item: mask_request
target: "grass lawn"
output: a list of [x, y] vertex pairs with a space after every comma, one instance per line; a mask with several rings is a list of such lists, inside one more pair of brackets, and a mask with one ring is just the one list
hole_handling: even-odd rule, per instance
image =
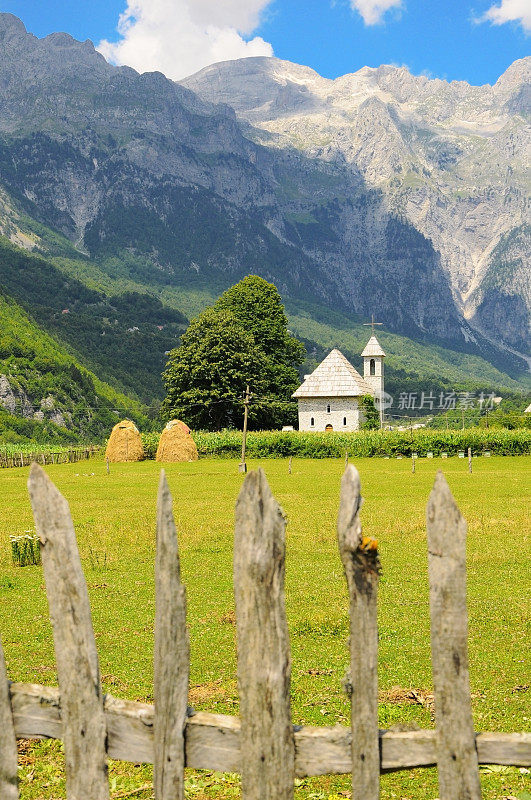
[[[425, 507], [437, 468], [442, 467], [468, 524], [469, 652], [474, 719], [477, 730], [516, 731], [530, 730], [529, 679], [529, 550], [527, 545], [531, 457], [474, 458], [472, 475], [468, 475], [466, 459], [419, 460], [413, 476], [409, 459], [358, 459], [365, 501], [361, 512], [365, 533], [378, 538], [383, 570], [379, 600], [380, 663], [380, 728], [402, 723], [424, 727], [432, 726]], [[153, 462], [113, 465], [108, 476], [102, 460], [45, 468], [70, 503], [89, 590], [104, 690], [124, 698], [153, 701], [154, 539], [155, 500], [160, 466]], [[340, 686], [347, 664], [347, 593], [334, 535], [343, 459], [294, 460], [291, 476], [285, 459], [249, 463], [250, 468], [263, 465], [275, 496], [287, 514], [287, 609], [293, 659], [292, 696], [294, 722], [317, 725], [348, 724], [348, 704]], [[204, 459], [196, 463], [167, 465], [179, 536], [183, 578], [187, 586], [192, 659], [190, 702], [198, 709], [234, 714], [238, 711], [232, 571], [233, 509], [242, 479], [235, 460]], [[16, 568], [11, 565], [9, 534], [21, 533], [33, 524], [26, 486], [28, 468], [0, 471], [0, 630], [11, 680], [56, 684], [53, 648], [41, 567]], [[64, 797], [64, 782], [60, 767], [61, 744], [56, 742], [22, 743], [21, 795], [24, 800], [53, 800]], [[434, 800], [439, 796], [435, 769], [394, 773], [382, 776], [382, 800]], [[514, 768], [481, 769], [484, 800], [512, 797], [531, 798], [530, 775]], [[200, 800], [239, 797], [238, 777], [189, 771], [186, 796]], [[112, 797], [152, 798], [151, 789], [133, 792], [150, 781], [150, 767], [115, 762], [111, 764]], [[296, 790], [297, 800], [324, 800], [350, 797], [348, 776], [302, 780]], [[416, 702], [407, 696], [410, 689], [418, 690]]]

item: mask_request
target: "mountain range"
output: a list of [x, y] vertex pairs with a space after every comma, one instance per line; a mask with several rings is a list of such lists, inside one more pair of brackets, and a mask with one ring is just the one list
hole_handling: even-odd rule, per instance
[[[153, 403], [161, 397], [160, 368], [171, 335], [175, 344], [185, 320], [237, 279], [254, 272], [275, 283], [287, 302], [291, 323], [315, 358], [332, 343], [358, 347], [364, 322], [373, 314], [384, 324], [396, 369], [425, 377], [436, 376], [512, 388], [528, 384], [527, 357], [531, 300], [526, 170], [529, 152], [529, 58], [514, 63], [492, 87], [414, 77], [404, 68], [383, 66], [328, 81], [310, 69], [273, 58], [252, 58], [212, 65], [178, 84], [157, 73], [138, 74], [130, 68], [110, 66], [92, 45], [60, 32], [40, 39], [27, 32], [20, 19], [0, 13], [0, 234], [12, 244], [3, 246], [8, 265], [0, 275], [0, 290], [79, 360], [125, 393]], [[70, 310], [67, 325], [47, 295], [24, 291], [20, 269], [8, 264], [16, 247], [44, 261], [62, 287], [57, 297], [67, 296], [70, 281], [94, 294]], [[144, 310], [145, 335], [159, 354], [147, 364], [130, 336], [145, 294], [152, 298]], [[108, 346], [104, 359], [98, 346], [111, 318], [115, 347]], [[35, 259], [27, 269], [43, 274]]]
[[[333, 80], [323, 78], [312, 69], [272, 58], [252, 58], [213, 65], [181, 82], [207, 101], [228, 103], [252, 128], [251, 137], [269, 148], [294, 149], [317, 163], [327, 163], [340, 174], [347, 174], [364, 197], [379, 197], [388, 218], [406, 220], [434, 249], [458, 310], [473, 327], [525, 352], [529, 344], [529, 312], [531, 305], [531, 271], [529, 261], [529, 174], [530, 142], [528, 120], [531, 107], [531, 57], [514, 62], [493, 86], [471, 86], [463, 81], [446, 81], [411, 75], [405, 67], [366, 68]], [[370, 226], [373, 238], [381, 242], [382, 230], [379, 214], [355, 207], [352, 190], [348, 198], [342, 198], [341, 220], [334, 222], [340, 235], [334, 258], [353, 279], [359, 278], [357, 243], [360, 229]], [[381, 268], [390, 283], [397, 268], [387, 262]], [[413, 318], [420, 327], [430, 327], [419, 311]], [[402, 292], [408, 291], [401, 278]]]

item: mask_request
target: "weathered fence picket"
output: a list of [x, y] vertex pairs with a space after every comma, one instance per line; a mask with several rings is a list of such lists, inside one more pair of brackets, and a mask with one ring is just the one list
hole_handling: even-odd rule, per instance
[[468, 627], [466, 601], [466, 523], [457, 506], [442, 472], [438, 472], [427, 508], [428, 558], [430, 593], [431, 643], [435, 705], [438, 775], [440, 800], [480, 800], [481, 795], [475, 737], [472, 717], [467, 650]]
[[242, 797], [246, 800], [291, 800], [294, 792], [294, 737], [290, 705], [291, 660], [284, 593], [285, 549], [285, 520], [281, 509], [272, 494], [262, 469], [247, 474], [237, 500], [234, 549], [234, 579], [238, 664], [238, 685], [240, 701]]
[[13, 718], [10, 701], [10, 694], [2, 645], [0, 640], [0, 799], [5, 800], [18, 800], [19, 795], [17, 784], [18, 779], [17, 750]]
[[234, 562], [240, 718], [202, 712], [187, 716], [189, 644], [186, 626], [186, 593], [180, 579], [179, 552], [169, 487], [162, 472], [158, 492], [157, 521], [154, 706], [102, 695], [88, 596], [68, 504], [39, 466], [31, 466], [29, 489], [41, 551], [56, 653], [59, 688], [8, 683], [0, 644], [0, 798], [17, 800], [15, 737], [64, 739], [68, 800], [106, 800], [109, 794], [105, 758], [154, 763], [155, 800], [184, 800], [184, 767], [242, 773], [243, 800], [293, 800], [294, 777], [352, 773], [353, 800], [377, 800], [380, 771], [439, 765], [440, 800], [480, 800], [478, 763], [531, 767], [531, 734], [473, 733], [468, 673], [465, 554], [466, 525], [441, 473], [437, 478], [427, 508], [433, 675], [435, 691], [436, 730], [379, 731], [377, 720], [377, 592], [379, 569], [377, 542], [363, 535], [359, 515], [361, 503], [359, 475], [353, 466], [347, 466], [342, 482], [337, 528], [339, 548], [347, 580], [350, 605], [350, 661], [351, 727], [293, 727], [290, 708], [291, 659], [284, 598], [285, 520], [261, 470], [246, 475], [236, 506]]
[[375, 540], [364, 540], [359, 514], [361, 503], [359, 474], [353, 465], [348, 465], [342, 479], [339, 511], [337, 527], [339, 550], [347, 581], [350, 603], [350, 675], [347, 686], [351, 702], [352, 752], [352, 776], [353, 800], [379, 800], [380, 764], [378, 716], [377, 651], [378, 644], [377, 621], [377, 592], [379, 568], [378, 554]]
[[106, 753], [106, 730], [98, 660], [86, 583], [82, 569], [73, 525], [68, 504], [41, 468], [35, 462], [31, 468], [28, 485], [36, 528], [41, 544], [42, 561], [53, 634], [61, 701], [66, 768], [66, 788], [68, 800], [106, 800], [109, 796]]
[[172, 499], [164, 472], [162, 470], [159, 484], [157, 508], [157, 538], [155, 576], [156, 611], [155, 616], [154, 687], [155, 716], [154, 721], [154, 784], [156, 800], [184, 800], [184, 732], [186, 723], [189, 682], [190, 653], [188, 632], [186, 626], [186, 590], [180, 579], [180, 567], [177, 535], [173, 515]]

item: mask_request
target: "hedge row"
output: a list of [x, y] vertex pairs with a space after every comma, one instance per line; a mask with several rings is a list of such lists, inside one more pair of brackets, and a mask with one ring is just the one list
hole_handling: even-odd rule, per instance
[[[494, 455], [521, 455], [531, 453], [531, 431], [524, 429], [511, 430], [472, 428], [458, 431], [446, 430], [386, 431], [362, 431], [351, 433], [317, 433], [266, 431], [248, 433], [246, 453], [250, 458], [286, 457], [291, 456], [313, 458], [340, 457], [347, 451], [353, 457], [410, 455], [415, 451], [421, 458], [431, 451], [435, 457], [445, 452], [450, 456], [471, 447], [473, 455], [489, 451]], [[242, 432], [225, 430], [220, 432], [194, 432], [193, 436], [200, 456], [239, 457], [241, 453]], [[143, 434], [144, 447], [148, 458], [153, 458], [156, 450], [159, 434]]]

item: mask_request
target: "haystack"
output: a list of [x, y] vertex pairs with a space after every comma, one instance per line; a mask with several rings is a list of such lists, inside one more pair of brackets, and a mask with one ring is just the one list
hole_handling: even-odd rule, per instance
[[198, 460], [198, 455], [197, 448], [187, 425], [179, 420], [171, 420], [166, 426], [162, 433], [160, 438], [156, 456], [156, 461], [167, 462], [193, 461]]
[[123, 420], [114, 426], [108, 441], [105, 457], [111, 462], [124, 462], [139, 461], [143, 459], [144, 455], [143, 447], [140, 433], [132, 421], [128, 420]]

